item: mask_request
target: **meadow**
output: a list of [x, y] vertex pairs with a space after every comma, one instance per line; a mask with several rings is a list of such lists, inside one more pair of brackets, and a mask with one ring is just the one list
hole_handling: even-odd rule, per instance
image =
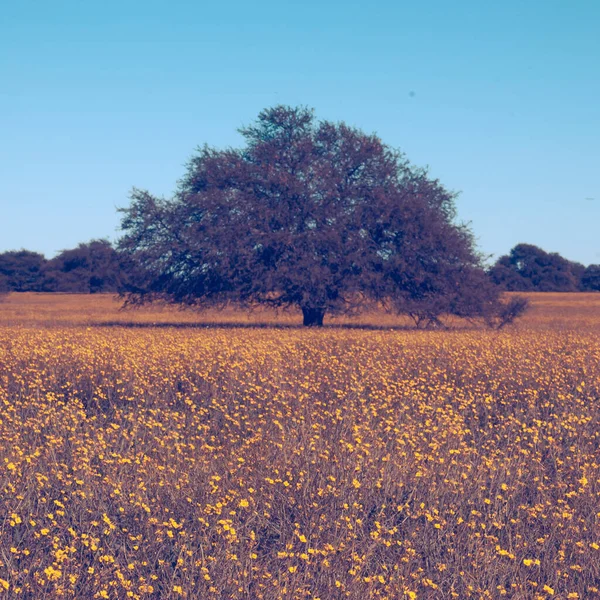
[[226, 312], [200, 315], [168, 309], [121, 312], [112, 296], [11, 294], [0, 308], [0, 598], [220, 598], [277, 599], [596, 598], [600, 595], [600, 294], [532, 294], [532, 308], [522, 321], [499, 332], [465, 326], [449, 331], [414, 331], [406, 321], [377, 313], [337, 321], [320, 331], [295, 327], [299, 315]]

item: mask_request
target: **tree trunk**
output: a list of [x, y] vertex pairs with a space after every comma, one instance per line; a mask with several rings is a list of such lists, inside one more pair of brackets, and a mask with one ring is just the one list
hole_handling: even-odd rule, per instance
[[316, 308], [310, 308], [302, 307], [303, 319], [303, 325], [311, 327], [315, 326], [322, 327], [325, 311], [324, 309]]

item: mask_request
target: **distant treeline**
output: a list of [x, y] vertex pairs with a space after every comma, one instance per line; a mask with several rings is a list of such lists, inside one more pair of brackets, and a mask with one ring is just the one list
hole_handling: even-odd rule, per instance
[[[108, 240], [101, 239], [79, 244], [76, 248], [64, 250], [52, 259], [48, 259], [42, 254], [22, 249], [0, 253], [0, 292], [19, 292], [114, 293], [126, 289], [128, 279], [134, 267], [126, 262]], [[585, 265], [567, 260], [557, 253], [549, 253], [531, 244], [518, 244], [506, 255], [499, 258], [493, 266], [489, 268], [488, 274], [494, 283], [508, 291], [572, 292], [581, 291], [600, 291], [600, 264]]]
[[488, 270], [488, 274], [496, 284], [509, 291], [567, 292], [586, 291], [600, 291], [600, 264], [594, 264], [587, 266], [567, 260], [557, 253], [549, 253], [533, 245], [527, 244], [518, 244], [506, 255], [500, 257], [494, 265]]
[[106, 240], [93, 240], [87, 243], [83, 243], [72, 249], [64, 250], [52, 259], [48, 259], [42, 254], [26, 250], [9, 251], [0, 254], [0, 291], [31, 292], [99, 293], [104, 292], [117, 292], [123, 284], [126, 270], [116, 249]]

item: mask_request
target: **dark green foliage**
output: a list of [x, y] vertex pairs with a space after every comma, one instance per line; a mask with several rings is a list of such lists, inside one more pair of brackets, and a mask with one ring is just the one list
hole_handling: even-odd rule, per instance
[[581, 289], [584, 291], [600, 291], [600, 264], [592, 264], [587, 267], [583, 273], [581, 279]]
[[548, 253], [536, 246], [528, 244], [518, 244], [511, 250], [509, 255], [501, 256], [489, 272], [492, 281], [504, 289], [512, 291], [569, 292], [579, 291], [581, 285], [581, 279], [585, 269], [583, 265], [568, 260], [556, 253]]
[[81, 243], [76, 248], [62, 251], [59, 255], [49, 261], [45, 269], [44, 286], [44, 291], [54, 291], [84, 293], [117, 292], [122, 277], [119, 256], [108, 240], [93, 240], [87, 243]]
[[0, 292], [55, 292], [80, 293], [116, 292], [124, 278], [125, 269], [120, 256], [107, 240], [93, 240], [87, 243], [83, 243], [73, 249], [65, 250], [51, 260], [47, 260], [42, 254], [25, 250], [10, 251], [0, 254]]
[[22, 249], [23, 250], [9, 251], [0, 254], [0, 286], [7, 290], [20, 292], [33, 291], [41, 291], [43, 287], [43, 273], [46, 262], [45, 257], [41, 254]]

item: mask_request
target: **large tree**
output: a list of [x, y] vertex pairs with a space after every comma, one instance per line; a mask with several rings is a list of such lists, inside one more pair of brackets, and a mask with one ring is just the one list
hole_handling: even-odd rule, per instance
[[136, 188], [132, 193], [130, 206], [123, 210], [121, 249], [139, 273], [128, 289], [130, 303], [159, 299], [191, 305], [218, 304], [232, 300], [247, 305], [296, 306], [302, 310], [305, 325], [322, 325], [324, 314], [359, 309], [368, 302], [379, 302], [413, 315], [417, 321], [435, 322], [443, 311], [467, 316], [489, 315], [498, 309], [498, 294], [488, 286], [469, 228], [455, 222], [455, 197], [422, 169], [414, 168], [403, 154], [383, 144], [381, 140], [342, 123], [316, 122], [312, 110], [280, 106], [262, 111], [255, 123], [240, 130], [246, 144], [242, 149], [199, 148], [172, 199], [164, 200]]

